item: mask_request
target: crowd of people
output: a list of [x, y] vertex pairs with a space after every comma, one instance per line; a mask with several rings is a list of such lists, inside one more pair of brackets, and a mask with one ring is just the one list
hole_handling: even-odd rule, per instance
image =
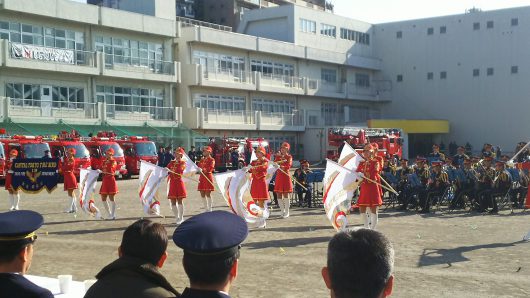
[[[192, 217], [177, 227], [172, 236], [173, 243], [183, 251], [181, 263], [190, 283], [180, 294], [159, 271], [170, 257], [167, 252], [169, 238], [164, 225], [145, 219], [138, 220], [126, 228], [118, 248], [118, 258], [103, 268], [96, 274], [97, 282], [88, 289], [84, 298], [126, 298], [212, 297], [229, 298], [230, 289], [238, 276], [241, 254], [241, 247], [248, 234], [248, 228], [246, 222], [236, 215], [223, 211], [216, 211], [209, 213], [203, 213]], [[382, 233], [367, 229], [358, 229], [350, 231], [339, 232], [328, 242], [327, 261], [320, 272], [331, 297], [388, 297], [392, 292], [394, 281], [393, 271], [394, 259], [394, 250], [391, 243]], [[43, 225], [44, 219], [38, 212], [22, 210], [0, 214], [0, 297], [50, 298], [54, 296], [50, 291], [34, 284], [25, 278], [33, 259], [34, 244], [37, 240], [36, 231]]]

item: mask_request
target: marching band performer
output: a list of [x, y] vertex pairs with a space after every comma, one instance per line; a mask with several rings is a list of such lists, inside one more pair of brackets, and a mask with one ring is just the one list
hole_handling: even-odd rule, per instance
[[[370, 143], [364, 146], [363, 154], [364, 160], [360, 162], [357, 171], [361, 173], [363, 178], [367, 178], [368, 179], [363, 179], [360, 185], [360, 192], [358, 204], [365, 228], [376, 229], [378, 222], [378, 215], [377, 211], [378, 207], [382, 205], [382, 199], [380, 186], [377, 182], [382, 166], [377, 158], [375, 157], [374, 148]], [[368, 217], [366, 213], [368, 207], [370, 210], [370, 221], [368, 221]]]
[[[249, 170], [252, 180], [250, 190], [251, 196], [254, 201], [259, 207], [263, 209], [265, 208], [265, 202], [269, 200], [269, 196], [266, 179], [267, 172], [268, 166], [268, 161], [265, 157], [265, 149], [260, 145], [255, 152], [257, 159], [251, 162]], [[266, 222], [267, 221], [263, 220], [259, 227], [263, 229], [266, 225]]]
[[[106, 158], [102, 165], [101, 170], [103, 177], [101, 187], [99, 192], [105, 208], [109, 215], [111, 219], [115, 219], [116, 211], [115, 195], [119, 192], [118, 189], [115, 177], [115, 172], [117, 168], [117, 163], [113, 156], [115, 153], [113, 149], [109, 148], [106, 152]], [[110, 200], [111, 206], [109, 210], [109, 204], [107, 201], [107, 196]]]
[[12, 187], [12, 181], [14, 172], [12, 168], [14, 160], [18, 155], [18, 150], [13, 149], [9, 152], [10, 156], [9, 159], [5, 161], [4, 170], [6, 174], [5, 183], [5, 189], [8, 190], [11, 207], [10, 206], [10, 211], [17, 210], [19, 209], [19, 204], [20, 196], [19, 192]]
[[511, 185], [510, 175], [505, 168], [505, 163], [502, 161], [497, 161], [495, 167], [495, 174], [494, 178], [492, 182], [492, 186], [491, 190], [484, 193], [480, 198], [480, 207], [479, 212], [485, 212], [487, 208], [491, 207], [490, 213], [498, 213], [498, 205], [494, 197], [501, 195], [502, 196], [506, 194], [509, 189]]
[[429, 213], [432, 199], [436, 196], [439, 196], [443, 194], [445, 190], [449, 185], [449, 181], [447, 173], [442, 169], [442, 161], [432, 161], [432, 173], [429, 179], [426, 190], [420, 194], [420, 205], [422, 208], [419, 213]]
[[74, 174], [74, 170], [76, 167], [76, 163], [75, 159], [76, 149], [72, 147], [66, 151], [66, 156], [62, 162], [60, 169], [63, 175], [64, 185], [64, 191], [67, 191], [68, 196], [70, 200], [70, 206], [64, 211], [67, 213], [73, 213], [77, 212], [75, 192], [74, 192], [78, 187], [76, 178]]
[[169, 171], [169, 183], [168, 198], [170, 201], [170, 207], [173, 212], [175, 216], [177, 226], [183, 222], [184, 207], [183, 204], [183, 199], [187, 197], [187, 192], [182, 177], [184, 171], [186, 167], [186, 162], [182, 158], [185, 153], [184, 149], [181, 147], [175, 149], [174, 154], [175, 158], [168, 164], [167, 168]]
[[280, 207], [282, 214], [282, 218], [286, 218], [289, 217], [290, 202], [289, 198], [289, 194], [293, 192], [293, 186], [291, 178], [289, 171], [292, 166], [292, 157], [289, 153], [290, 147], [289, 143], [285, 142], [281, 144], [280, 153], [275, 155], [274, 162], [279, 166], [279, 170], [277, 171], [275, 184], [274, 188], [274, 192], [277, 193], [279, 199], [281, 199], [280, 203]]
[[200, 169], [200, 174], [198, 187], [203, 203], [203, 207], [206, 212], [211, 212], [213, 207], [213, 202], [211, 196], [211, 192], [214, 191], [213, 178], [213, 172], [215, 168], [215, 159], [211, 157], [213, 149], [209, 146], [205, 146], [203, 149], [203, 157], [198, 164], [198, 166]]
[[[305, 159], [300, 161], [300, 167], [295, 171], [293, 175], [294, 179], [298, 182], [295, 186], [295, 189], [299, 203], [299, 207], [302, 207], [305, 203], [309, 209], [311, 206], [312, 186], [308, 182], [308, 173], [310, 173], [309, 166], [309, 162]], [[305, 190], [301, 187], [305, 187]]]

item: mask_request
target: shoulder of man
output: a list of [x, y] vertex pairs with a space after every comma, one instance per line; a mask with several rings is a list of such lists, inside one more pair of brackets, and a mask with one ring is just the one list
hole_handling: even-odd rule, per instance
[[0, 274], [0, 281], [1, 297], [24, 297], [47, 298], [53, 298], [54, 296], [50, 291], [37, 285], [33, 283], [22, 275], [16, 274], [2, 273], [4, 274]]

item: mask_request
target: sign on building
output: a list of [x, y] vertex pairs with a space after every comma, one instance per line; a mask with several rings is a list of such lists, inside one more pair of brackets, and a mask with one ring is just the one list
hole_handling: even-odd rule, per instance
[[73, 64], [75, 63], [74, 58], [74, 50], [41, 47], [39, 46], [16, 44], [11, 44], [12, 57], [22, 59], [40, 60], [45, 61]]

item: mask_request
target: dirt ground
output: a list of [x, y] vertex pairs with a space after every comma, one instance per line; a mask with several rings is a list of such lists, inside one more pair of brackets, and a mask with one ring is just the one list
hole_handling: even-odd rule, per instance
[[[522, 238], [530, 228], [530, 212], [523, 213], [518, 209], [514, 215], [505, 210], [496, 215], [480, 215], [467, 213], [419, 215], [412, 212], [382, 211], [378, 228], [392, 240], [396, 252], [394, 297], [530, 297], [530, 242], [521, 242]], [[243, 246], [240, 263], [240, 274], [231, 291], [232, 297], [330, 297], [319, 272], [326, 261], [327, 243], [335, 233], [321, 209], [311, 209], [294, 207], [290, 219], [280, 219], [278, 210], [273, 212], [266, 229], [251, 231]], [[77, 281], [92, 279], [99, 270], [117, 257], [117, 249], [124, 229], [142, 216], [140, 203], [137, 197], [137, 180], [119, 180], [118, 219], [113, 221], [91, 219], [81, 212], [76, 215], [62, 213], [68, 201], [61, 185], [51, 194], [43, 193], [36, 195], [22, 194], [21, 208], [35, 210], [44, 214], [45, 224], [40, 231], [33, 264], [29, 274], [55, 277], [60, 274], [72, 274]], [[168, 249], [170, 257], [161, 271], [178, 290], [182, 291], [188, 282], [181, 264], [182, 251], [170, 241]], [[196, 184], [192, 182], [187, 186], [190, 196], [185, 200], [186, 218], [200, 212], [201, 203], [196, 188]], [[152, 218], [166, 226], [168, 234], [172, 235], [175, 228], [174, 219], [167, 203], [162, 201], [162, 212], [168, 218]], [[214, 193], [215, 210], [227, 210], [220, 194]], [[349, 220], [353, 226], [360, 226], [360, 216], [351, 214]], [[7, 195], [0, 202], [0, 210], [7, 210]]]

